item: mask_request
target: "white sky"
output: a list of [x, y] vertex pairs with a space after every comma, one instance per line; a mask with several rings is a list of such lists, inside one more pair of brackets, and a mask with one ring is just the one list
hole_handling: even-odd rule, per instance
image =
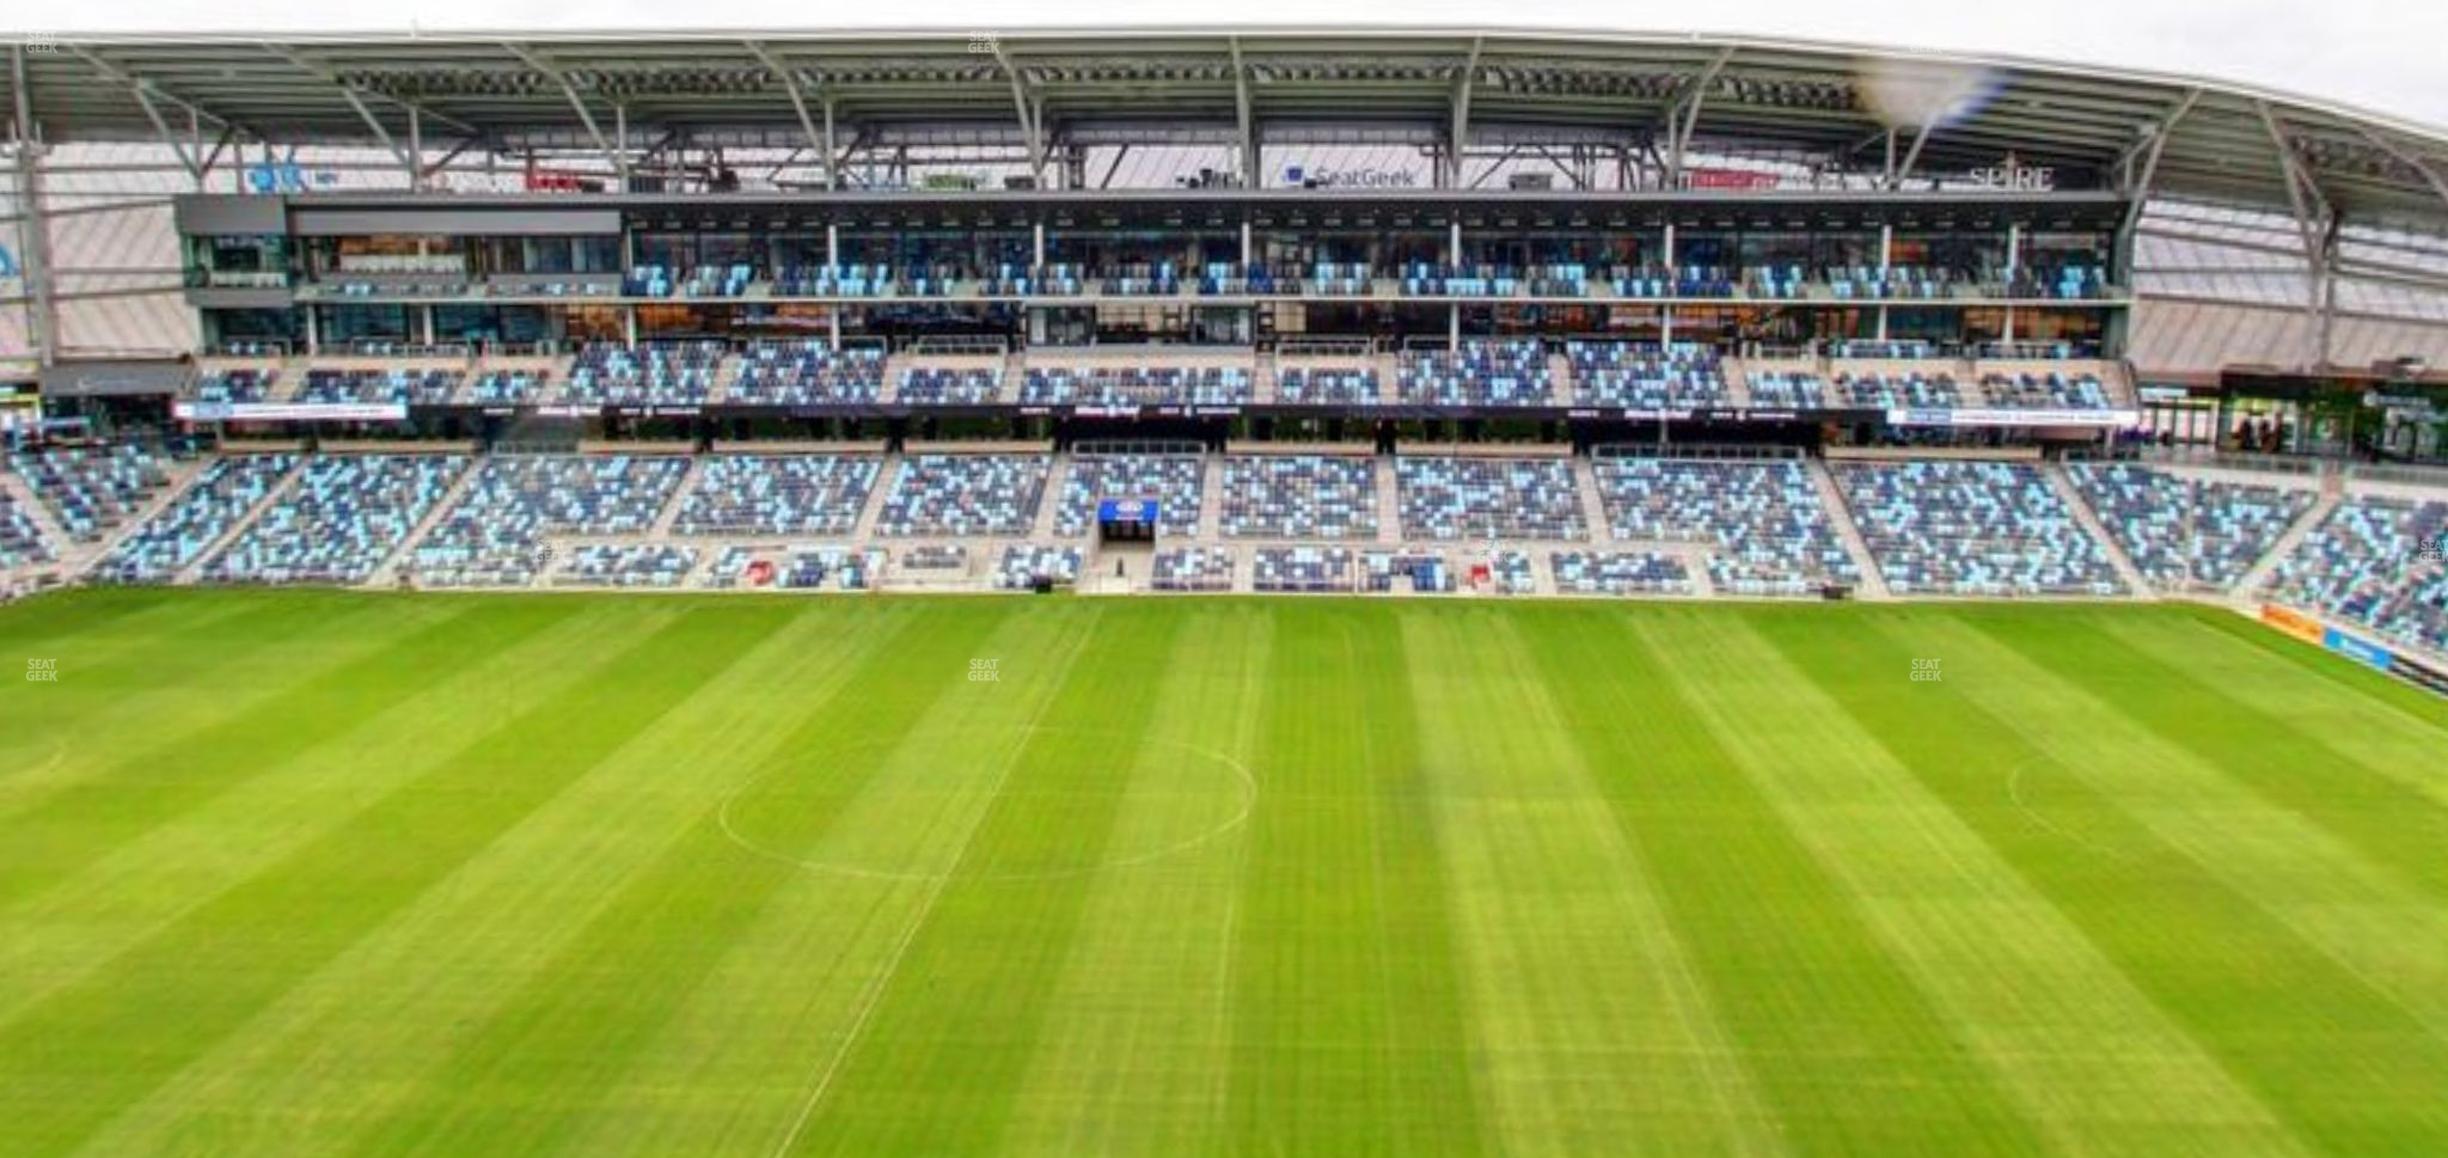
[[1737, 6], [1642, 0], [1210, 0], [951, 0], [838, 6], [818, 0], [740, 0], [682, 5], [666, 0], [90, 0], [67, 5], [18, 0], [0, 12], [0, 31], [390, 31], [667, 29], [684, 16], [689, 27], [713, 29], [929, 28], [1010, 33], [1064, 25], [1118, 27], [1265, 25], [1492, 26], [1735, 33], [2024, 56], [2057, 61], [2183, 73], [2253, 83], [2448, 127], [2448, 0], [1756, 0]]

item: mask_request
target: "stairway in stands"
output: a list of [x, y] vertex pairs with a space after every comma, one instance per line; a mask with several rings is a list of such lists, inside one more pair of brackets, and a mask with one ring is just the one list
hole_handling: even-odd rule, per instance
[[2135, 599], [2153, 599], [2157, 597], [2156, 590], [2112, 533], [2100, 522], [2087, 497], [2081, 493], [2062, 464], [2048, 463], [2041, 466], [2041, 472], [2077, 524], [2098, 544], [2120, 580]]
[[1212, 543], [1221, 541], [1221, 516], [1224, 504], [1224, 478], [1223, 455], [1210, 454], [1202, 457], [1200, 469], [1201, 475], [1200, 503], [1195, 541]]
[[199, 581], [207, 564], [241, 538], [269, 511], [289, 501], [312, 459], [301, 454], [289, 470], [267, 490], [264, 498], [232, 524], [229, 530], [209, 543], [171, 582], [178, 584], [192, 584]]
[[1887, 599], [1893, 597], [1876, 560], [1854, 519], [1840, 487], [1824, 459], [1808, 459], [1808, 472], [1818, 492], [1823, 506], [1841, 542], [1854, 560], [1862, 576], [1861, 592], [1866, 598]]
[[707, 460], [704, 455], [691, 455], [682, 478], [672, 492], [650, 527], [647, 538], [658, 541], [668, 539], [679, 515], [686, 505], [686, 498], [698, 484]]
[[415, 557], [415, 550], [449, 513], [456, 509], [487, 468], [489, 459], [483, 457], [472, 457], [468, 468], [460, 472], [440, 497], [385, 559], [369, 573], [366, 586], [387, 586], [386, 578], [393, 568], [406, 567]]
[[1593, 460], [1584, 456], [1576, 456], [1570, 460], [1583, 516], [1587, 525], [1590, 543], [1595, 547], [1608, 543], [1613, 537], [1611, 524], [1606, 512]]
[[1061, 491], [1071, 464], [1070, 455], [1062, 453], [1048, 455], [1049, 465], [1039, 505], [1026, 542], [1037, 543], [1051, 543], [1059, 541], [1056, 532], [1056, 522], [1060, 508]]
[[2230, 598], [2247, 602], [2258, 601], [2279, 565], [2294, 553], [2311, 532], [2321, 524], [2345, 497], [2342, 480], [2334, 476], [2325, 476], [2318, 501], [2276, 540], [2271, 549], [2251, 566], [2230, 590]]
[[1377, 511], [1379, 524], [1376, 541], [1382, 543], [1400, 543], [1403, 533], [1395, 458], [1387, 455], [1378, 455], [1372, 459], [1374, 472]]
[[30, 484], [13, 470], [0, 466], [0, 493], [5, 493], [13, 504], [33, 526], [41, 543], [48, 547], [57, 558], [54, 563], [32, 568], [37, 571], [56, 566], [62, 575], [74, 575], [82, 568], [77, 558], [79, 549], [88, 545], [75, 543], [56, 520], [49, 508], [39, 501]]

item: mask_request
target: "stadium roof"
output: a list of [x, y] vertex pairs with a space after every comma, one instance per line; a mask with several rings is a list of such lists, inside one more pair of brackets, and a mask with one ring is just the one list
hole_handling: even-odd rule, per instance
[[1995, 166], [2005, 157], [2097, 177], [2096, 185], [2283, 211], [2310, 225], [2333, 211], [2360, 222], [2448, 233], [2448, 129], [2226, 81], [2016, 59], [1752, 38], [1551, 31], [1246, 29], [1070, 30], [987, 37], [930, 32], [710, 32], [201, 35], [63, 35], [20, 48], [4, 81], [12, 103], [21, 85], [43, 134], [52, 141], [192, 138], [324, 143], [404, 139], [412, 108], [426, 138], [499, 148], [605, 141], [618, 117], [636, 141], [678, 133], [702, 140], [817, 145], [817, 118], [828, 111], [843, 135], [957, 126], [969, 140], [1041, 145], [1053, 133], [1203, 132], [1228, 143], [1249, 123], [1268, 137], [1347, 126], [1396, 125], [1448, 135], [1460, 124], [1473, 144], [1584, 133], [1632, 140], [1662, 156], [1786, 153], [1910, 176]]

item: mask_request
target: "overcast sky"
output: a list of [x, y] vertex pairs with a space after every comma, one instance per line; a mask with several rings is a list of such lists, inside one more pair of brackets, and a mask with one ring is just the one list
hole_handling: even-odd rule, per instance
[[660, 29], [682, 19], [702, 28], [830, 29], [894, 27], [1010, 32], [1050, 26], [1275, 25], [1485, 26], [1591, 28], [1639, 32], [1725, 32], [2001, 54], [2182, 73], [2253, 83], [2388, 112], [2436, 126], [2448, 126], [2448, 0], [1756, 0], [1738, 7], [1652, 0], [1097, 0], [927, 0], [839, 5], [819, 0], [736, 0], [682, 5], [669, 0], [84, 0], [71, 4], [17, 0], [0, 13], [0, 29], [23, 31], [349, 30], [390, 31]]

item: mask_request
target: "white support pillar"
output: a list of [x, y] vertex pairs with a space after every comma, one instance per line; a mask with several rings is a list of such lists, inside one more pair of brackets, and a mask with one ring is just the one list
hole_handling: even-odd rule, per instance
[[624, 305], [622, 309], [625, 342], [633, 348], [638, 341], [637, 311], [635, 305]]
[[828, 307], [828, 329], [830, 349], [837, 354], [842, 347], [840, 304], [836, 303]]
[[2008, 282], [2010, 287], [2020, 269], [2021, 227], [2019, 222], [2011, 222], [2009, 226], [2005, 267]]
[[1882, 224], [1880, 231], [1880, 241], [1879, 262], [1882, 281], [1886, 277], [1893, 261], [1893, 228], [1891, 224]]
[[1670, 221], [1664, 224], [1662, 250], [1663, 264], [1671, 273], [1676, 263], [1676, 226]]
[[408, 127], [407, 150], [409, 188], [411, 192], [421, 191], [424, 186], [422, 119], [418, 106], [412, 104], [408, 108]]
[[1876, 308], [1876, 318], [1875, 339], [1881, 342], [1888, 340], [1889, 332], [1889, 307], [1883, 303]]
[[26, 67], [27, 45], [21, 41], [11, 46], [11, 75], [14, 100], [13, 123], [18, 144], [16, 151], [16, 210], [20, 217], [21, 276], [30, 302], [28, 338], [40, 366], [48, 368], [56, 362], [58, 339], [56, 292], [50, 252], [50, 223], [45, 204], [40, 135], [32, 115]]
[[2002, 343], [2010, 345], [2016, 341], [2016, 324], [2015, 309], [2011, 304], [2005, 307], [2003, 327], [2001, 338]]
[[418, 319], [422, 345], [431, 346], [437, 342], [436, 331], [437, 327], [436, 308], [430, 304], [418, 307]]
[[1040, 221], [1032, 225], [1033, 249], [1033, 267], [1042, 268], [1046, 263], [1046, 239], [1044, 223]]
[[829, 267], [838, 269], [840, 263], [838, 223], [828, 222], [826, 229], [826, 260]]
[[1245, 278], [1254, 258], [1254, 246], [1253, 229], [1249, 221], [1245, 220], [1240, 225], [1240, 260]]
[[305, 306], [305, 337], [308, 356], [319, 355], [321, 348], [319, 326], [319, 308], [311, 303]]
[[1660, 348], [1670, 347], [1674, 340], [1674, 313], [1671, 305], [1660, 305]]
[[1447, 254], [1447, 262], [1449, 266], [1459, 267], [1463, 261], [1462, 228], [1458, 219], [1450, 225]]
[[1460, 315], [1460, 302], [1449, 303], [1448, 354], [1458, 353], [1461, 332]]

